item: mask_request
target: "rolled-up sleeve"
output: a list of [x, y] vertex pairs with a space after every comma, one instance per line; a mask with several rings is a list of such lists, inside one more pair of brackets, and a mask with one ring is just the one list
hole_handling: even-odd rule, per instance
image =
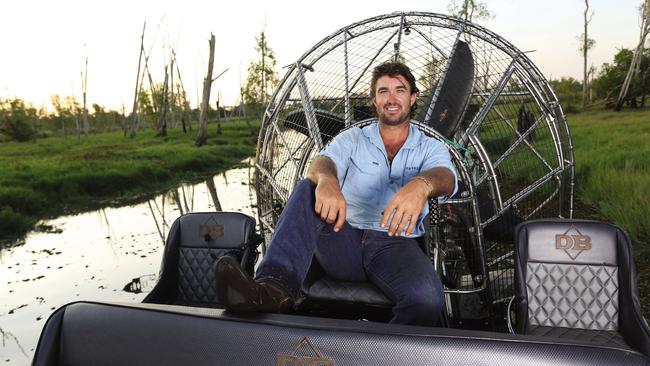
[[348, 169], [353, 150], [357, 143], [357, 140], [361, 132], [360, 128], [354, 127], [344, 131], [333, 138], [316, 156], [324, 156], [330, 158], [334, 163], [337, 169], [337, 176], [340, 184], [342, 184], [345, 178], [345, 174]]

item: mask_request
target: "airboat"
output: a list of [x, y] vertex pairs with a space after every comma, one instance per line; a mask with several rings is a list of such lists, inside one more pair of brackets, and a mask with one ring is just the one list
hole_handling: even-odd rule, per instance
[[[158, 283], [141, 304], [77, 302], [60, 308], [47, 320], [36, 353], [33, 365], [172, 364], [268, 364], [285, 365], [405, 364], [650, 365], [650, 330], [640, 311], [629, 237], [621, 229], [605, 223], [574, 219], [574, 158], [571, 136], [563, 110], [548, 82], [523, 51], [487, 29], [455, 17], [421, 12], [400, 12], [370, 18], [342, 28], [319, 42], [290, 66], [266, 107], [258, 139], [254, 181], [258, 204], [258, 220], [239, 213], [191, 213], [180, 217], [169, 230]], [[438, 328], [385, 324], [392, 302], [369, 283], [338, 281], [327, 276], [314, 262], [303, 287], [304, 297], [293, 314], [238, 314], [222, 310], [215, 292], [214, 263], [221, 255], [234, 255], [251, 274], [260, 251], [265, 251], [285, 202], [317, 152], [341, 131], [372, 122], [368, 87], [373, 67], [390, 59], [405, 62], [415, 74], [420, 91], [413, 122], [420, 130], [448, 146], [459, 177], [459, 193], [443, 204], [430, 200], [430, 216], [422, 248], [429, 256], [444, 282], [446, 306]]]

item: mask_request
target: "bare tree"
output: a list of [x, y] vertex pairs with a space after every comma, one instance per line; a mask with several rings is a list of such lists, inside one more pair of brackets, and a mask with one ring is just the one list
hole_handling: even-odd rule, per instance
[[209, 42], [209, 54], [208, 71], [203, 83], [203, 88], [202, 99], [200, 107], [200, 112], [199, 125], [195, 143], [196, 146], [200, 146], [204, 145], [207, 139], [207, 135], [208, 113], [210, 93], [212, 82], [213, 81], [212, 77], [214, 58], [215, 37], [212, 33]]
[[216, 118], [217, 125], [217, 129], [216, 133], [217, 135], [221, 135], [222, 134], [221, 123], [221, 112], [220, 108], [221, 98], [221, 94], [219, 91], [217, 98], [216, 104], [217, 114], [217, 120]]
[[592, 88], [595, 77], [597, 72], [597, 68], [592, 64], [589, 69], [588, 72], [589, 82], [588, 87], [589, 85], [588, 92], [588, 100], [590, 104], [593, 100], [593, 88]]
[[81, 74], [82, 86], [82, 90], [83, 108], [82, 106], [84, 132], [87, 137], [89, 134], [88, 114], [87, 103], [87, 79], [88, 61], [88, 57], [86, 57], [85, 62], [85, 70], [82, 70]]
[[626, 75], [614, 109], [618, 111], [621, 109], [632, 80], [633, 76], [640, 74], [641, 55], [643, 54], [645, 41], [650, 31], [650, 0], [645, 0], [642, 4], [640, 8], [641, 23], [640, 38], [639, 42], [635, 50], [630, 66]]
[[589, 80], [589, 71], [587, 66], [588, 52], [595, 44], [595, 40], [588, 38], [588, 25], [592, 19], [594, 14], [593, 10], [589, 15], [589, 4], [588, 0], [585, 0], [584, 21], [584, 29], [583, 33], [580, 37], [581, 43], [580, 50], [583, 55], [583, 80], [582, 103], [582, 108], [586, 107], [587, 98], [588, 100]]
[[183, 108], [181, 119], [183, 131], [185, 133], [187, 132], [186, 123], [187, 123], [190, 131], [192, 130], [191, 126], [189, 102], [187, 100], [187, 96], [181, 76], [180, 71], [176, 57], [175, 51], [172, 48], [172, 57], [173, 63], [176, 67], [176, 72], [179, 80], [180, 92], [182, 96], [182, 101], [181, 101]]
[[148, 78], [153, 112], [156, 113], [158, 112], [158, 106], [156, 98], [154, 97], [156, 93], [155, 90], [155, 84], [148, 65], [148, 61], [150, 54], [148, 55], [143, 48], [144, 60], [144, 70], [146, 73]]
[[145, 30], [146, 26], [146, 22], [145, 20], [141, 37], [141, 42], [139, 54], [138, 69], [137, 68], [136, 84], [135, 88], [132, 115], [130, 131], [130, 137], [134, 138], [136, 134], [137, 119], [138, 99], [140, 89], [139, 85], [140, 81], [140, 72], [142, 57], [144, 49], [143, 47]]
[[175, 110], [176, 100], [174, 90], [175, 87], [174, 82], [174, 58], [172, 55], [170, 62], [170, 83], [171, 87], [170, 94], [171, 103], [169, 113], [170, 111], [171, 119], [171, 125], [174, 130], [176, 127]]

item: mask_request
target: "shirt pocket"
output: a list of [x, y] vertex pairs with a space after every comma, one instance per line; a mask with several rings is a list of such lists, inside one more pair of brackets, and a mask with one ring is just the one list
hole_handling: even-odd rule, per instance
[[384, 174], [380, 165], [370, 160], [359, 160], [352, 158], [351, 162], [345, 182], [345, 190], [353, 197], [346, 197], [346, 199], [361, 200], [369, 200], [376, 199], [382, 186], [383, 179], [382, 174]]
[[403, 177], [403, 185], [404, 185], [410, 181], [416, 176], [420, 173], [420, 168], [417, 166], [409, 166], [407, 165], [404, 170]]

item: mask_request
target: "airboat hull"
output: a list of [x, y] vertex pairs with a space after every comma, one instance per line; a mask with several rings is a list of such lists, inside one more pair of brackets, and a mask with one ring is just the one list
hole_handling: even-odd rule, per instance
[[217, 309], [148, 304], [124, 304], [77, 302], [60, 308], [49, 319], [42, 334], [33, 362], [34, 366], [72, 365], [264, 365], [471, 365], [650, 365], [650, 360], [640, 353], [624, 348], [591, 344], [580, 340], [565, 340], [454, 329], [395, 325], [372, 322], [305, 317], [293, 315], [261, 314], [240, 315]]

